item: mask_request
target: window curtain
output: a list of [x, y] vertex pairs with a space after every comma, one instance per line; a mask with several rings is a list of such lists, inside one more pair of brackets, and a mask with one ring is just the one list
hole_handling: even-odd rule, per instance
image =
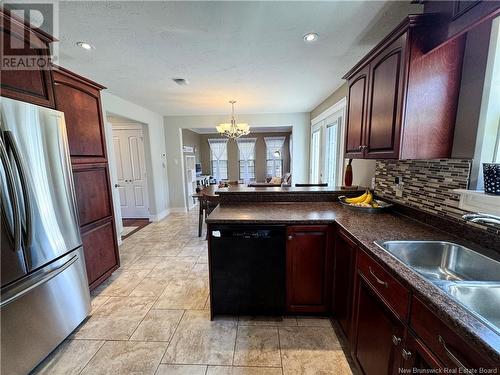
[[220, 165], [220, 161], [224, 156], [227, 160], [227, 145], [228, 139], [218, 138], [214, 139], [207, 139], [212, 153], [212, 160], [216, 160], [216, 165], [215, 176], [214, 176], [217, 181], [221, 181]]
[[[278, 163], [281, 169], [282, 154], [282, 149], [285, 139], [284, 135], [281, 137], [264, 137], [265, 142], [267, 151], [267, 160], [273, 160], [273, 175], [275, 175], [278, 168]], [[278, 158], [273, 154], [277, 151], [281, 152], [280, 153], [280, 157]]]
[[239, 157], [240, 161], [245, 161], [244, 170], [244, 180], [246, 184], [250, 181], [249, 170], [249, 160], [254, 160], [255, 150], [256, 138], [241, 138], [236, 140], [239, 151]]

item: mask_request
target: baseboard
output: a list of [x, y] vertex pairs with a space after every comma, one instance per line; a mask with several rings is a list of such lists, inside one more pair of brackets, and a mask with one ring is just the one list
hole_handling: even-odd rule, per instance
[[184, 207], [173, 207], [175, 208], [170, 208], [170, 213], [186, 213], [188, 212], [186, 208]]
[[154, 215], [150, 215], [150, 220], [154, 222], [160, 221], [161, 220], [167, 217], [171, 212], [170, 208], [165, 210], [159, 213]]

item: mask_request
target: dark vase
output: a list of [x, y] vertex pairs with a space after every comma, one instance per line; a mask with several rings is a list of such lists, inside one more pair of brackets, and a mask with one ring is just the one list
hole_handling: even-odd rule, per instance
[[352, 164], [351, 166], [352, 160], [353, 159], [349, 159], [349, 162], [347, 166], [346, 166], [344, 182], [346, 187], [348, 187], [352, 186], [353, 177]]
[[496, 163], [483, 163], [484, 190], [488, 194], [500, 195], [500, 164]]

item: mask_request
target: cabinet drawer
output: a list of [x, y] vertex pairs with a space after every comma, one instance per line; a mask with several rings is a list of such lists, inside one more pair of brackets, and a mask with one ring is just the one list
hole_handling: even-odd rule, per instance
[[357, 269], [399, 317], [405, 320], [408, 312], [409, 298], [409, 291], [393, 277], [379, 264], [367, 255], [363, 250], [359, 252]]
[[491, 363], [475, 351], [459, 336], [442, 321], [428, 308], [417, 297], [413, 296], [410, 318], [410, 324], [417, 335], [438, 358], [447, 368], [454, 369], [461, 367], [458, 363], [461, 363], [468, 368], [491, 367]]

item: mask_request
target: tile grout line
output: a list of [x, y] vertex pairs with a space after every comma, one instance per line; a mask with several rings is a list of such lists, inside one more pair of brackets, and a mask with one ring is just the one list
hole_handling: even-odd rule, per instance
[[96, 351], [91, 357], [85, 364], [82, 368], [78, 373], [77, 375], [82, 374], [84, 370], [85, 370], [92, 360], [106, 343], [108, 341], [106, 340], [101, 340], [103, 341], [102, 343]]
[[183, 309], [183, 313], [176, 326], [169, 340], [165, 351], [160, 361], [160, 364], [162, 364], [162, 361], [166, 354], [175, 335], [177, 331], [177, 330], [185, 316], [187, 309]]
[[[235, 340], [233, 348], [233, 352], [231, 366], [235, 366], [234, 365], [235, 354], [237, 341], [239, 328], [238, 321], [236, 321], [236, 331]], [[239, 320], [239, 317], [238, 318]]]
[[280, 327], [276, 327], [278, 335], [278, 341], [280, 356], [281, 371], [283, 375], [283, 362], [281, 346], [280, 331]]

